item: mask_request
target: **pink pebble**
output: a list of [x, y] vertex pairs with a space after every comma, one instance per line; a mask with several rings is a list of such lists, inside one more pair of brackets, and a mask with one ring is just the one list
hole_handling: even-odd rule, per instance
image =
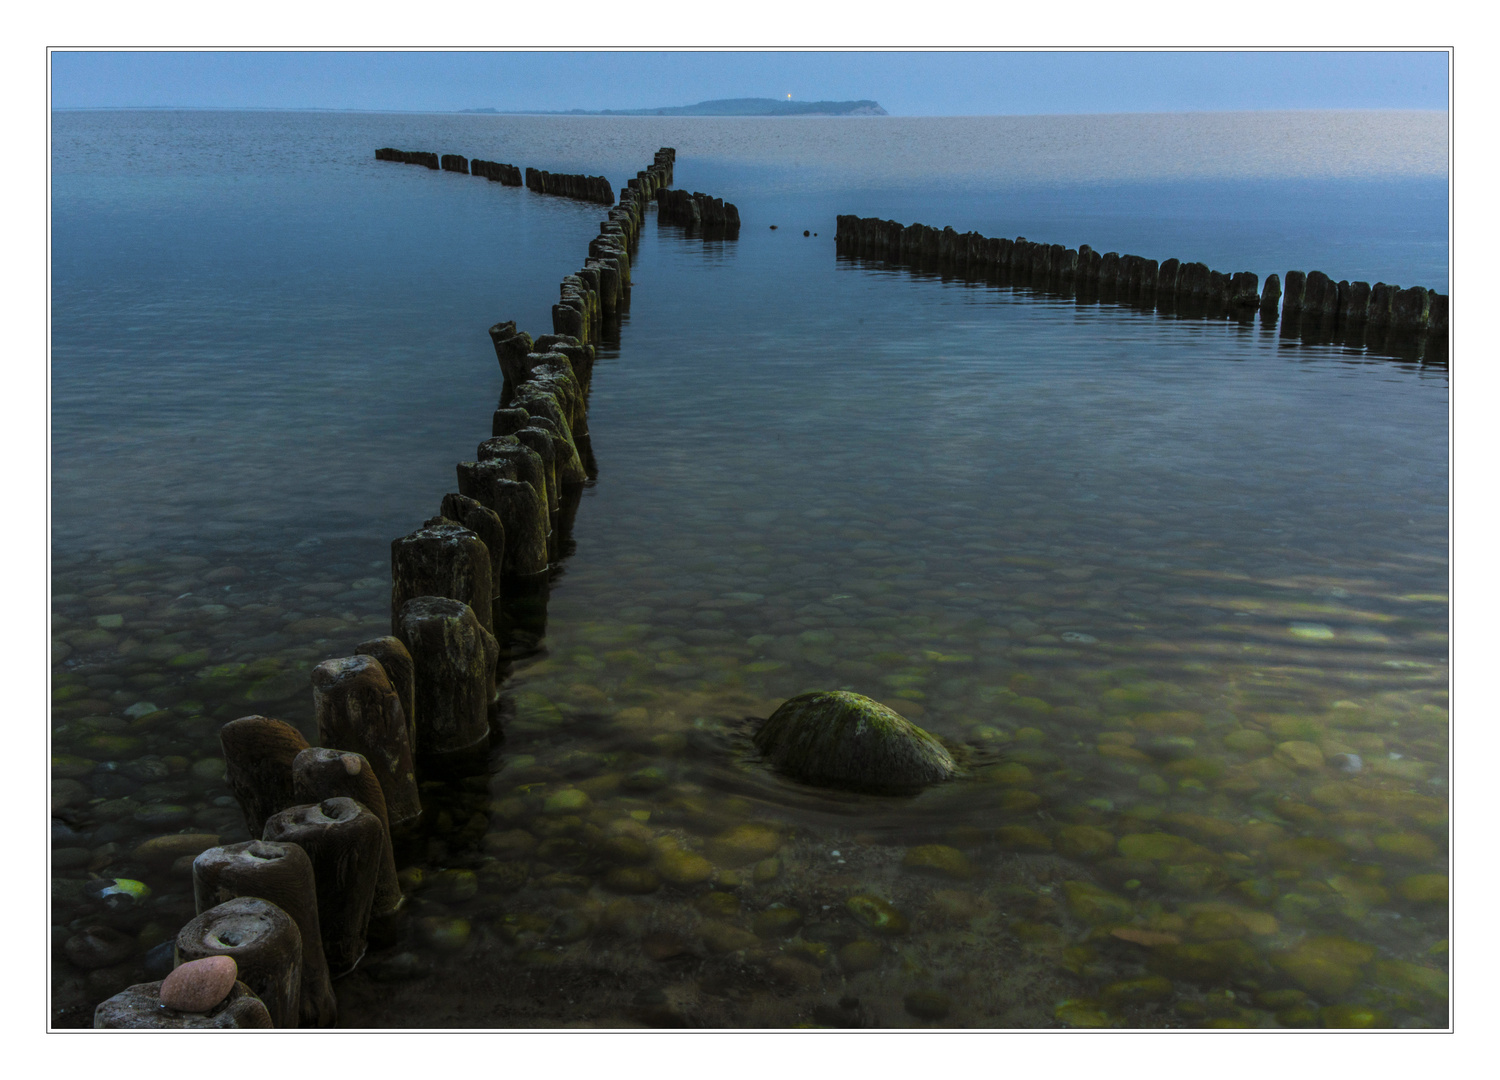
[[185, 963], [173, 970], [161, 983], [160, 998], [162, 1006], [183, 1012], [198, 1013], [206, 1012], [224, 1000], [232, 990], [238, 975], [236, 961], [231, 956], [212, 956]]

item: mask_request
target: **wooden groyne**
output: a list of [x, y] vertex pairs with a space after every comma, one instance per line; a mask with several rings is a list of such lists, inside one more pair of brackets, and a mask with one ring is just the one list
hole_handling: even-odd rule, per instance
[[393, 148], [382, 148], [375, 151], [376, 160], [380, 160], [423, 165], [432, 170], [437, 170], [441, 167], [438, 155], [434, 153], [421, 151], [404, 151]]
[[[628, 308], [631, 259], [649, 203], [670, 182], [674, 151], [663, 147], [652, 164], [620, 192], [579, 270], [562, 279], [560, 303], [553, 307], [554, 334], [534, 338], [505, 321], [488, 330], [504, 380], [490, 434], [456, 470], [457, 490], [442, 496], [435, 515], [392, 543], [391, 635], [356, 644], [349, 656], [326, 660], [311, 675], [320, 746], [311, 748], [296, 727], [271, 717], [249, 716], [230, 721], [219, 731], [227, 775], [254, 841], [202, 849], [192, 863], [196, 917], [176, 935], [174, 961], [225, 975], [224, 987], [182, 1013], [169, 981], [136, 985], [97, 1006], [95, 1027], [203, 1027], [334, 1026], [337, 1005], [329, 979], [357, 967], [372, 942], [399, 940], [395, 921], [405, 917], [391, 833], [409, 836], [437, 779], [483, 771], [500, 717], [498, 688], [508, 668], [511, 635], [536, 630], [551, 572], [568, 549], [566, 538], [582, 487], [595, 473], [586, 419], [596, 345], [606, 324]], [[463, 157], [383, 149], [377, 158], [470, 172]]]
[[1399, 334], [1424, 334], [1429, 338], [1447, 338], [1449, 296], [1421, 287], [1407, 287], [1377, 281], [1374, 285], [1361, 281], [1333, 280], [1321, 271], [1288, 271], [1281, 306], [1283, 320], [1297, 317], [1326, 325], [1335, 332], [1359, 329], [1389, 330]]
[[528, 167], [525, 171], [525, 187], [540, 194], [559, 195], [607, 205], [613, 204], [614, 198], [610, 183], [605, 176], [589, 176], [578, 174], [556, 174]]
[[375, 151], [376, 160], [425, 165], [428, 169], [463, 173], [499, 182], [507, 186], [522, 186], [520, 169], [514, 165], [480, 159], [469, 160], [458, 154], [439, 154], [422, 151], [405, 151], [393, 148], [382, 148]]
[[660, 192], [658, 196], [658, 221], [665, 223], [679, 224], [708, 235], [722, 235], [728, 238], [737, 237], [740, 227], [739, 213], [736, 206], [723, 200], [697, 192], [690, 193], [675, 189]]
[[[525, 171], [525, 186], [536, 193], [559, 195], [612, 206], [616, 198], [609, 182], [604, 176], [589, 176], [577, 174], [556, 174], [528, 167]], [[658, 152], [651, 165], [627, 182], [627, 187], [649, 202], [655, 198], [657, 193], [671, 184], [675, 152], [668, 147]]]
[[1331, 342], [1438, 361], [1447, 356], [1448, 296], [1425, 288], [1333, 280], [1322, 272], [1287, 271], [1285, 289], [1279, 276], [1271, 273], [1262, 287], [1255, 272], [1216, 272], [1203, 263], [1097, 251], [1085, 243], [1076, 248], [1016, 239], [985, 237], [980, 233], [839, 214], [834, 238], [840, 257], [872, 259], [1015, 287], [1026, 287], [1077, 298], [1078, 302], [1109, 302], [1187, 317], [1249, 319], [1280, 325], [1281, 337], [1299, 337], [1310, 343]]
[[518, 167], [514, 165], [480, 159], [475, 159], [470, 162], [470, 170], [471, 175], [484, 177], [492, 181], [499, 182], [506, 186], [522, 186], [523, 182], [522, 175]]

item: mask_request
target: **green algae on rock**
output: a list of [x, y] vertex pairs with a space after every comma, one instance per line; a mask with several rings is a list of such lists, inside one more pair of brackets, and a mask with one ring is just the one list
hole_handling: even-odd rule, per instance
[[1448, 903], [1449, 885], [1447, 874], [1421, 874], [1405, 878], [1399, 885], [1400, 894], [1406, 899], [1415, 903], [1429, 903], [1444, 904]]
[[861, 695], [845, 691], [804, 693], [783, 703], [755, 733], [754, 744], [774, 767], [797, 779], [814, 784], [871, 791], [911, 790], [952, 778], [957, 765], [936, 738], [887, 707]]
[[695, 885], [708, 879], [713, 873], [713, 866], [708, 860], [695, 853], [672, 847], [660, 851], [657, 857], [656, 868], [661, 878], [674, 885], [685, 886]]
[[852, 896], [846, 902], [846, 909], [867, 928], [877, 933], [889, 935], [905, 934], [910, 926], [905, 916], [882, 898], [866, 894]]
[[765, 823], [753, 822], [735, 826], [707, 843], [706, 851], [714, 861], [726, 867], [735, 868], [762, 861], [775, 855], [782, 845], [783, 839], [782, 834], [775, 826]]
[[1335, 997], [1349, 993], [1362, 979], [1365, 967], [1375, 956], [1375, 948], [1366, 944], [1331, 935], [1308, 938], [1291, 949], [1272, 957], [1273, 964], [1309, 993], [1320, 996]]
[[1134, 915], [1131, 902], [1089, 882], [1070, 879], [1062, 884], [1069, 908], [1076, 917], [1087, 923], [1098, 924], [1117, 922], [1126, 922]]

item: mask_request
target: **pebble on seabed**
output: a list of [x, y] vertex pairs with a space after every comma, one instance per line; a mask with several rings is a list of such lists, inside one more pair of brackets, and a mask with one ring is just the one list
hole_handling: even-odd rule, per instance
[[184, 1012], [200, 1013], [207, 1011], [225, 999], [233, 988], [238, 972], [234, 957], [218, 955], [190, 961], [179, 966], [166, 976], [161, 985], [160, 998], [164, 1007]]
[[948, 995], [936, 991], [924, 990], [916, 990], [905, 995], [903, 1002], [906, 1011], [913, 1016], [923, 1020], [937, 1020], [946, 1017], [951, 1010], [952, 1002]]
[[960, 880], [967, 880], [973, 876], [974, 868], [968, 857], [955, 848], [944, 845], [932, 844], [918, 846], [907, 849], [903, 861], [903, 866], [909, 869], [922, 871]]
[[1449, 897], [1449, 882], [1447, 874], [1421, 874], [1405, 878], [1399, 885], [1399, 892], [1407, 900], [1416, 903], [1447, 904]]
[[868, 928], [878, 933], [892, 935], [903, 934], [907, 931], [909, 924], [905, 916], [886, 901], [878, 897], [865, 894], [852, 897], [846, 901], [846, 907], [853, 916]]
[[797, 909], [776, 904], [756, 914], [752, 921], [753, 932], [760, 937], [789, 937], [803, 924], [803, 914]]
[[841, 967], [847, 972], [853, 974], [872, 970], [880, 965], [881, 959], [881, 947], [872, 941], [857, 940], [844, 945], [839, 951], [838, 956]]
[[89, 883], [88, 897], [99, 902], [107, 909], [113, 912], [122, 912], [135, 910], [152, 896], [152, 890], [144, 883], [131, 879], [115, 878], [113, 879], [99, 879]]
[[1324, 757], [1319, 747], [1309, 742], [1297, 740], [1290, 740], [1277, 745], [1274, 756], [1278, 761], [1299, 771], [1314, 771], [1324, 766]]
[[546, 797], [543, 808], [544, 813], [551, 815], [576, 814], [587, 811], [593, 803], [586, 793], [575, 788], [565, 788]]
[[471, 933], [471, 925], [467, 919], [431, 916], [422, 918], [417, 921], [417, 930], [423, 941], [433, 948], [445, 952], [457, 952], [467, 944]]
[[649, 869], [641, 867], [619, 866], [607, 871], [603, 880], [606, 887], [615, 891], [630, 894], [648, 894], [660, 888], [661, 880], [657, 874]]
[[1347, 993], [1357, 985], [1362, 977], [1363, 969], [1375, 956], [1375, 950], [1368, 945], [1332, 935], [1308, 938], [1292, 949], [1272, 957], [1273, 964], [1311, 994], [1326, 997], [1336, 997]]
[[1114, 1021], [1106, 1012], [1090, 1002], [1069, 1000], [1057, 1006], [1054, 1011], [1054, 1017], [1061, 1023], [1072, 1028], [1099, 1028], [1112, 1026]]
[[674, 847], [665, 847], [657, 853], [656, 869], [663, 879], [675, 885], [684, 886], [696, 884], [708, 879], [713, 874], [713, 865], [700, 855]]
[[736, 868], [770, 858], [778, 851], [782, 844], [782, 834], [774, 826], [758, 823], [746, 823], [732, 828], [706, 845], [706, 851], [716, 862], [727, 867]]
[[92, 970], [112, 966], [125, 960], [135, 952], [135, 940], [107, 926], [90, 926], [71, 937], [64, 943], [64, 951], [68, 959], [79, 967]]

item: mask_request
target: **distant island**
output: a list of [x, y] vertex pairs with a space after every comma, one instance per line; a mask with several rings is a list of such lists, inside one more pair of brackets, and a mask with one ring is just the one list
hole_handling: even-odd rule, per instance
[[500, 110], [493, 108], [462, 109], [458, 112], [473, 114], [525, 113], [548, 115], [642, 116], [884, 116], [888, 112], [874, 100], [805, 102], [770, 98], [736, 98], [706, 101], [686, 106], [617, 110]]

